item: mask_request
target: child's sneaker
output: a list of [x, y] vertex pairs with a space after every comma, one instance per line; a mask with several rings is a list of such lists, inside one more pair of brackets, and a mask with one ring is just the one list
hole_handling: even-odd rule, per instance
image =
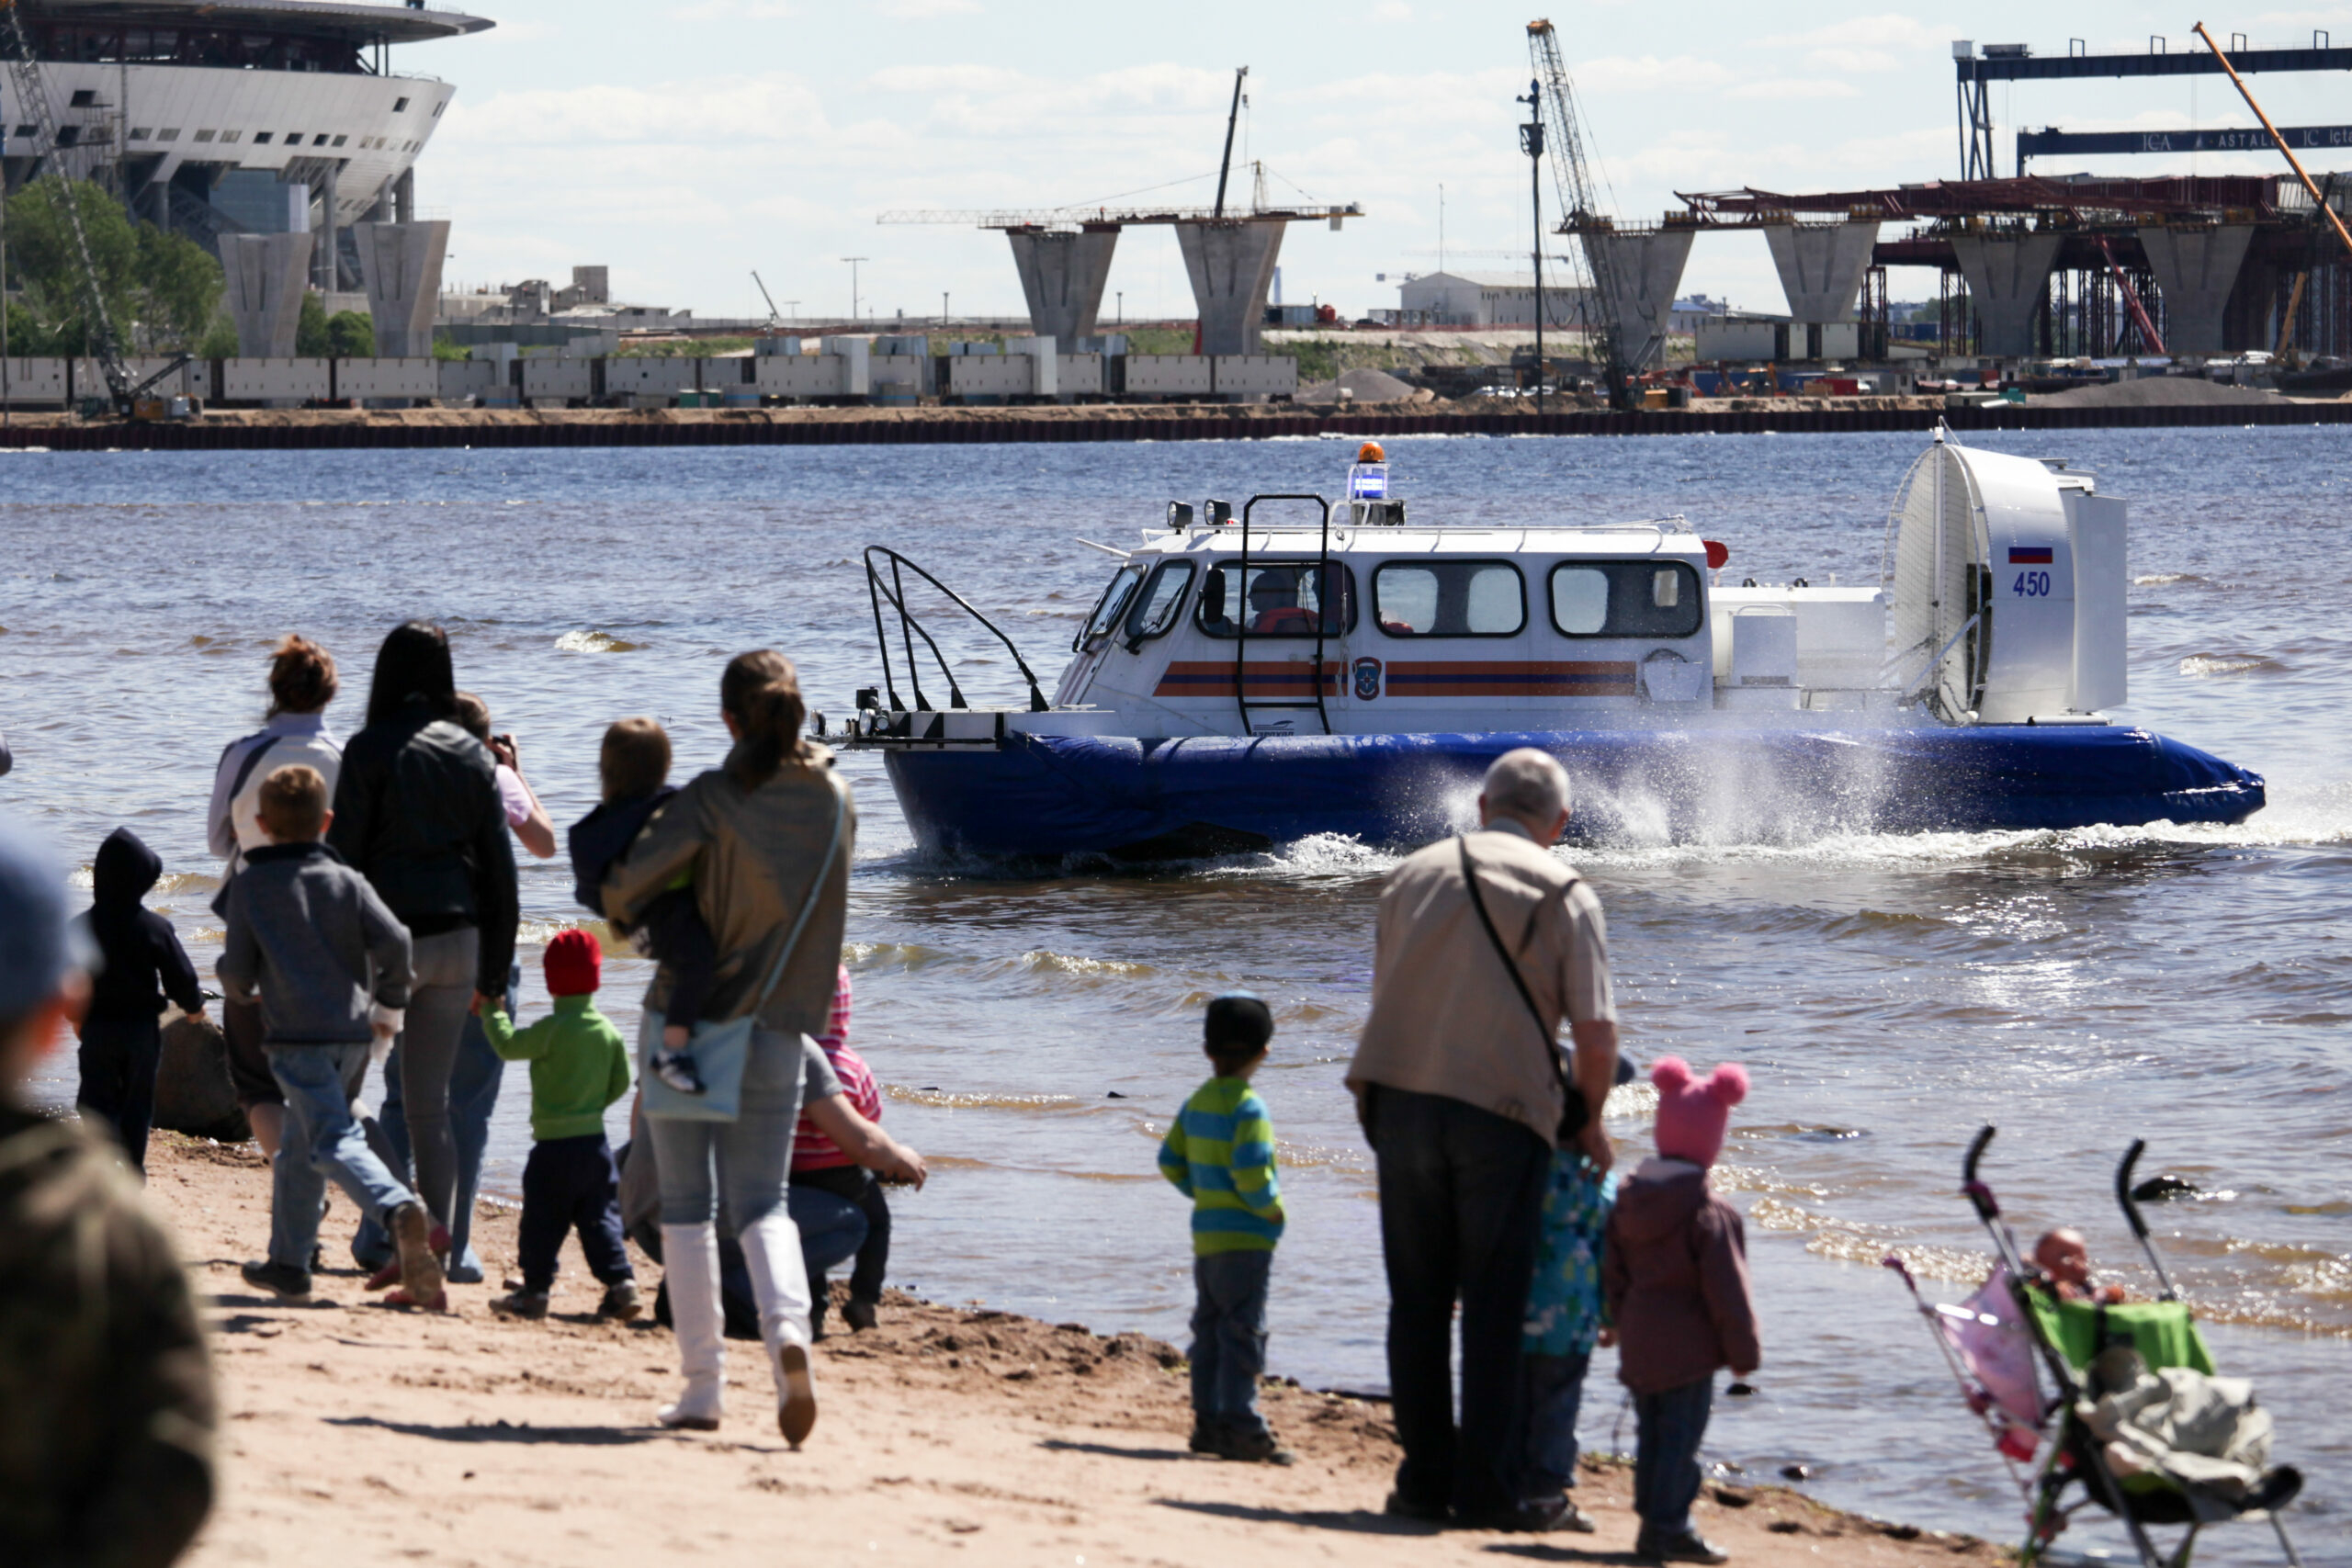
[[1219, 1426], [1204, 1420], [1197, 1420], [1190, 1438], [1188, 1445], [1190, 1452], [1216, 1455], [1221, 1453], [1224, 1433]]
[[625, 1280], [608, 1286], [596, 1312], [600, 1319], [625, 1322], [635, 1319], [642, 1310], [639, 1289], [633, 1280]]
[[695, 1068], [692, 1058], [684, 1053], [663, 1050], [655, 1052], [651, 1059], [652, 1071], [665, 1085], [681, 1093], [698, 1096], [707, 1092], [706, 1086]]
[[550, 1308], [550, 1292], [524, 1290], [492, 1301], [490, 1304], [492, 1312], [500, 1315], [530, 1320], [545, 1319]]

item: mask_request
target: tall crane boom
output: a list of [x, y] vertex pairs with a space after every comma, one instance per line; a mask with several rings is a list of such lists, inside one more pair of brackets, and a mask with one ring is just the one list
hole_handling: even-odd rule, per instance
[[[72, 183], [60, 166], [51, 194], [52, 204], [63, 220], [74, 252], [76, 286], [85, 317], [88, 351], [98, 361], [115, 403], [128, 413], [135, 390], [111, 321]], [[6, 47], [7, 69], [21, 112], [28, 113], [43, 145], [53, 152], [58, 145], [58, 126], [43, 75], [14, 0], [0, 0], [0, 47]]]
[[[1527, 25], [1531, 59], [1550, 108], [1555, 148], [1552, 161], [1565, 231], [1576, 233], [1582, 242], [1571, 251], [1577, 284], [1589, 291], [1588, 334], [1600, 363], [1611, 406], [1622, 409], [1631, 406], [1630, 374], [1636, 358], [1622, 339], [1611, 306], [1623, 297], [1617, 287], [1614, 258], [1606, 246], [1594, 243], [1593, 231], [1609, 225], [1601, 199], [1585, 155], [1583, 120], [1553, 25], [1540, 18]], [[1643, 344], [1639, 359], [1647, 358], [1648, 344]]]

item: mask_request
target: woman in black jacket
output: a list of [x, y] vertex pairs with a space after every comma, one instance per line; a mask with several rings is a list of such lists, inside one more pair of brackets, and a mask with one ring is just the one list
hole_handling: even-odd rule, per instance
[[448, 1082], [466, 1019], [479, 998], [503, 997], [518, 922], [516, 873], [491, 753], [454, 720], [458, 695], [446, 633], [438, 626], [411, 621], [390, 633], [377, 656], [365, 726], [345, 748], [327, 843], [368, 880], [412, 934], [415, 978], [399, 1050], [401, 1088], [419, 1192], [436, 1223], [435, 1250], [444, 1250], [457, 1182], [457, 1157], [448, 1112]]

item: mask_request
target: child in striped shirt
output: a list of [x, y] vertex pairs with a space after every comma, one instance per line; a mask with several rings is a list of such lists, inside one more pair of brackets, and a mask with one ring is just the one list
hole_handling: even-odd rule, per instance
[[1204, 1047], [1216, 1074], [1191, 1097], [1167, 1134], [1158, 1158], [1162, 1174], [1192, 1201], [1196, 1303], [1193, 1318], [1192, 1389], [1196, 1422], [1191, 1450], [1233, 1460], [1288, 1464], [1293, 1461], [1256, 1409], [1257, 1387], [1265, 1365], [1265, 1321], [1272, 1253], [1284, 1225], [1269, 1113], [1249, 1081], [1265, 1060], [1274, 1026], [1266, 1002], [1250, 993], [1232, 993], [1211, 1000], [1204, 1020]]
[[[876, 1327], [889, 1249], [892, 1218], [881, 1183], [804, 1115], [797, 1125], [789, 1183], [830, 1192], [857, 1207], [866, 1222], [865, 1234], [856, 1251], [843, 1317], [854, 1332]], [[854, 991], [844, 965], [839, 968], [825, 1032], [815, 1038], [842, 1083], [850, 1106], [869, 1122], [879, 1122], [883, 1109], [878, 1087], [870, 1067], [848, 1043]], [[809, 1269], [812, 1295], [810, 1320], [815, 1336], [821, 1338], [829, 1296], [822, 1269]]]

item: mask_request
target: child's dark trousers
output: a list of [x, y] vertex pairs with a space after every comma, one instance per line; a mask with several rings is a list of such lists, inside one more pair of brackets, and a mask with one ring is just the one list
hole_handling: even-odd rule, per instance
[[567, 1235], [576, 1230], [592, 1275], [608, 1286], [634, 1277], [626, 1251], [617, 1198], [617, 1171], [605, 1135], [601, 1133], [534, 1144], [524, 1175], [524, 1202], [519, 1241], [525, 1292], [548, 1292], [556, 1278], [560, 1249]]

